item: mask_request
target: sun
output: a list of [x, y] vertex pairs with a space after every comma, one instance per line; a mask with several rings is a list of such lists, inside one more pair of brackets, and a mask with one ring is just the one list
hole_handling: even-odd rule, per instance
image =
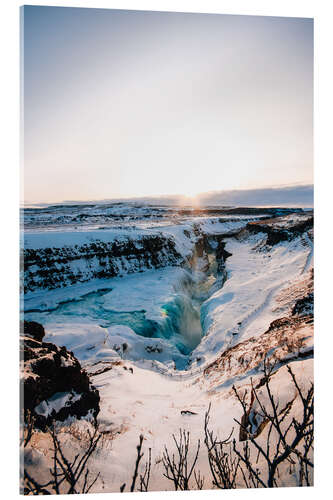
[[191, 191], [189, 191], [183, 194], [183, 203], [187, 205], [196, 206], [197, 206], [201, 203], [199, 203], [198, 192]]

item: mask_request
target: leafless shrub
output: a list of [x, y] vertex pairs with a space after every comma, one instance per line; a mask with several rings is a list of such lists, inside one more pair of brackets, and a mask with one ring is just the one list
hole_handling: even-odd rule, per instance
[[207, 449], [209, 465], [213, 480], [213, 485], [221, 489], [234, 489], [236, 486], [236, 479], [239, 468], [240, 458], [235, 457], [232, 452], [230, 439], [233, 432], [233, 429], [226, 440], [219, 441], [212, 431], [209, 430], [209, 424], [211, 404], [210, 404], [205, 415], [204, 429], [205, 435], [205, 444]]
[[[262, 422], [266, 422], [268, 429], [266, 444], [259, 444], [258, 433], [252, 434], [245, 423], [246, 419], [241, 422], [236, 421], [245, 436], [246, 441], [241, 451], [237, 450], [235, 439], [233, 441], [233, 450], [246, 470], [240, 469], [247, 487], [278, 487], [279, 466], [283, 463], [295, 464], [295, 459], [299, 464], [299, 486], [311, 485], [310, 469], [314, 468], [308, 454], [313, 448], [313, 410], [314, 406], [313, 395], [313, 383], [305, 395], [301, 390], [294, 374], [289, 365], [287, 368], [292, 380], [294, 388], [302, 403], [302, 416], [300, 422], [294, 417], [287, 421], [295, 396], [282, 408], [277, 400], [273, 396], [269, 382], [274, 368], [265, 359], [264, 364], [264, 385], [267, 391], [270, 409], [265, 407], [258, 394], [258, 386], [254, 387], [252, 382], [252, 397], [258, 404], [259, 410], [258, 414]], [[263, 477], [260, 469], [256, 466], [251, 458], [250, 442], [257, 453], [256, 464], [260, 458], [264, 460], [268, 469], [267, 478]], [[251, 407], [245, 400], [245, 396], [241, 397], [237, 390], [233, 387], [234, 392], [243, 409], [245, 415], [249, 415]], [[303, 443], [303, 451], [299, 448]], [[273, 435], [277, 437], [273, 441]]]
[[140, 474], [140, 486], [139, 491], [144, 492], [148, 492], [150, 476], [151, 468], [151, 448], [149, 448], [148, 453], [148, 460], [145, 465], [145, 468], [143, 474]]
[[35, 495], [42, 494], [65, 494], [88, 493], [96, 482], [100, 474], [99, 473], [93, 478], [90, 477], [90, 473], [87, 464], [89, 460], [94, 452], [101, 437], [97, 427], [95, 427], [94, 432], [87, 431], [88, 437], [88, 446], [85, 451], [76, 455], [72, 461], [65, 456], [63, 449], [56, 432], [54, 424], [48, 431], [52, 440], [53, 450], [52, 462], [53, 460], [53, 467], [49, 469], [51, 479], [45, 483], [41, 483], [24, 469], [24, 494], [31, 494]]
[[[63, 446], [58, 437], [55, 425], [47, 430], [51, 438], [53, 455], [52, 454], [53, 467], [49, 469], [50, 475], [50, 480], [46, 482], [42, 483], [34, 477], [24, 467], [23, 478], [24, 485], [23, 490], [24, 495], [36, 495], [89, 493], [92, 488], [100, 476], [100, 472], [92, 478], [88, 467], [88, 463], [103, 435], [99, 431], [96, 425], [92, 434], [89, 430], [85, 433], [75, 430], [75, 436], [81, 441], [87, 441], [87, 447], [85, 451], [76, 455], [73, 460], [68, 459], [64, 453]], [[138, 490], [142, 492], [148, 492], [151, 470], [151, 447], [148, 451], [148, 460], [145, 465], [143, 473], [139, 474], [139, 465], [144, 454], [142, 451], [143, 437], [141, 434], [137, 448], [137, 455], [130, 490], [131, 492], [135, 491], [136, 483], [139, 475], [139, 479], [140, 484]], [[31, 440], [34, 432], [34, 419], [28, 414], [27, 423], [23, 428], [20, 442], [22, 447], [26, 447]], [[121, 492], [125, 491], [126, 482], [120, 488]]]
[[[172, 435], [176, 448], [176, 453], [171, 456], [166, 446], [165, 445], [162, 460], [165, 472], [163, 475], [174, 483], [175, 490], [190, 490], [189, 484], [191, 477], [194, 472], [194, 468], [198, 459], [198, 456], [200, 448], [200, 439], [198, 442], [196, 452], [191, 466], [190, 466], [188, 457], [190, 442], [190, 433], [180, 429], [179, 432], [179, 439], [178, 441], [174, 434]], [[203, 478], [201, 478], [200, 473], [195, 473], [194, 478], [199, 489], [202, 489], [203, 485]]]
[[[146, 462], [143, 474], [140, 474], [139, 479], [140, 485], [138, 490], [142, 492], [147, 492], [149, 487], [150, 474], [151, 470], [151, 448], [149, 448], [148, 453], [148, 461]], [[139, 469], [139, 465], [144, 455], [142, 452], [143, 435], [139, 435], [139, 443], [137, 446], [137, 456], [135, 464], [134, 469], [130, 491], [134, 492]], [[120, 488], [120, 492], [124, 492], [126, 487], [126, 482]]]
[[196, 472], [196, 470], [194, 470], [194, 475], [195, 483], [197, 488], [195, 489], [202, 490], [203, 488], [204, 483], [205, 479], [203, 475], [201, 478], [201, 474], [200, 471]]
[[21, 434], [20, 441], [20, 446], [25, 448], [30, 441], [32, 437], [33, 433], [35, 420], [33, 416], [29, 410], [28, 410], [26, 415], [25, 422], [24, 421], [24, 416], [22, 416]]
[[[234, 489], [242, 482], [247, 488], [276, 487], [280, 485], [279, 470], [281, 464], [288, 465], [290, 474], [297, 474], [298, 486], [310, 486], [312, 482], [312, 473], [313, 467], [312, 456], [314, 435], [313, 431], [314, 417], [313, 383], [306, 392], [302, 391], [291, 368], [287, 366], [295, 394], [282, 406], [272, 392], [270, 382], [275, 367], [264, 360], [263, 380], [255, 387], [251, 379], [251, 399], [249, 403], [246, 391], [242, 396], [233, 385], [233, 391], [243, 410], [243, 416], [240, 422], [235, 420], [239, 427], [241, 445], [236, 445], [236, 439], [231, 440], [233, 430], [226, 439], [219, 440], [209, 426], [211, 405], [209, 405], [204, 422], [204, 439], [213, 486], [222, 489]], [[93, 433], [88, 432], [87, 449], [70, 460], [66, 458], [54, 426], [49, 431], [53, 447], [53, 466], [50, 470], [50, 480], [42, 484], [24, 469], [24, 494], [39, 494], [88, 493], [99, 478], [99, 474], [91, 478], [87, 465], [102, 436], [96, 426]], [[176, 490], [203, 489], [205, 479], [195, 468], [199, 457], [200, 439], [195, 448], [190, 448], [190, 432], [180, 429], [178, 437], [172, 435], [176, 450], [172, 454], [165, 445], [161, 460], [164, 468], [163, 476], [172, 482]], [[148, 449], [148, 458], [140, 473], [140, 465], [144, 455], [142, 448], [144, 437], [140, 435], [130, 488], [131, 492], [137, 491], [148, 492], [151, 475], [151, 448]], [[34, 434], [34, 419], [28, 414], [21, 438], [21, 446], [26, 447]], [[296, 396], [301, 402], [301, 415], [298, 420], [290, 414]], [[259, 387], [265, 387], [268, 398], [265, 404], [259, 392]], [[262, 430], [267, 428], [267, 437], [263, 439]], [[195, 454], [192, 461], [189, 457], [191, 450]], [[120, 488], [121, 492], [125, 491], [126, 482]], [[256, 408], [254, 412], [254, 401]]]

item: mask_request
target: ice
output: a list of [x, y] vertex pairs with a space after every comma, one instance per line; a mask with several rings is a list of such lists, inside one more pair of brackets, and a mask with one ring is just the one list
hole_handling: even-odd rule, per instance
[[[168, 362], [173, 361], [184, 368], [186, 361], [186, 357], [200, 342], [202, 334], [199, 309], [193, 306], [189, 292], [191, 277], [189, 272], [179, 268], [165, 268], [108, 280], [108, 288], [87, 292], [87, 285], [76, 286], [76, 295], [66, 300], [62, 297], [62, 302], [56, 302], [55, 298], [48, 299], [48, 295], [59, 296], [54, 291], [44, 292], [43, 303], [54, 306], [48, 309], [37, 311], [36, 298], [33, 312], [25, 312], [25, 318], [37, 320], [43, 324], [48, 334], [47, 339], [61, 345], [65, 345], [83, 360], [118, 355], [114, 344], [110, 345], [110, 332], [121, 337], [119, 344], [127, 342], [130, 332], [130, 347], [126, 353], [126, 358], [137, 359], [147, 356], [147, 345], [150, 351], [148, 359], [154, 358]], [[139, 336], [154, 339], [158, 343], [144, 342]]]
[[[151, 490], [171, 489], [162, 473], [161, 456], [165, 445], [173, 447], [172, 433], [178, 434], [180, 428], [190, 431], [193, 444], [198, 439], [204, 442], [203, 425], [206, 410], [211, 403], [211, 427], [217, 434], [218, 439], [224, 439], [236, 428], [235, 421], [242, 418], [242, 408], [235, 398], [232, 389], [233, 383], [242, 393], [251, 392], [251, 379], [255, 385], [262, 379], [262, 358], [254, 358], [263, 346], [270, 354], [274, 350], [288, 362], [305, 390], [312, 377], [312, 359], [295, 359], [295, 352], [280, 344], [267, 330], [273, 320], [290, 315], [295, 300], [307, 294], [306, 283], [313, 264], [312, 241], [308, 233], [270, 247], [266, 246], [267, 235], [263, 233], [251, 234], [244, 229], [251, 217], [197, 216], [175, 217], [170, 213], [160, 218], [149, 207], [133, 209], [120, 205], [108, 208], [109, 214], [128, 217], [121, 227], [88, 230], [82, 225], [73, 230], [73, 221], [61, 232], [59, 220], [52, 230], [26, 233], [25, 240], [32, 249], [80, 245], [90, 241], [133, 240], [139, 249], [142, 234], [161, 234], [165, 238], [172, 238], [178, 251], [184, 259], [182, 266], [166, 266], [160, 269], [143, 269], [110, 279], [95, 279], [54, 290], [39, 290], [27, 293], [24, 298], [25, 318], [41, 322], [46, 328], [46, 340], [71, 349], [89, 374], [101, 397], [98, 423], [105, 439], [91, 462], [91, 471], [103, 475], [103, 487], [97, 483], [95, 491], [118, 491], [121, 484], [131, 479], [139, 435], [144, 434], [144, 451], [153, 448]], [[272, 391], [283, 407], [294, 395], [291, 380], [283, 365], [272, 378]], [[313, 348], [312, 325], [304, 324], [295, 338], [305, 340], [297, 352], [310, 358]], [[53, 408], [69, 403], [70, 394], [57, 394], [52, 401], [42, 402], [37, 409], [47, 416]], [[227, 236], [225, 250], [231, 254], [225, 261], [225, 269], [219, 270], [214, 253], [222, 236]], [[201, 446], [197, 467], [205, 477], [210, 477], [205, 447]], [[225, 354], [230, 356], [224, 365], [211, 372], [207, 369]], [[296, 417], [303, 408], [296, 399], [291, 410]], [[86, 210], [100, 222], [99, 207]], [[209, 239], [210, 253], [205, 255], [203, 236]], [[291, 485], [289, 476], [282, 471], [283, 485]], [[266, 404], [267, 395], [262, 387], [260, 394]], [[76, 441], [68, 436], [68, 442], [74, 446]], [[195, 248], [201, 237], [202, 247]], [[66, 215], [59, 209], [57, 217]], [[235, 429], [232, 437], [239, 438]], [[144, 219], [143, 214], [155, 216]], [[303, 294], [300, 283], [305, 282]], [[79, 426], [88, 424], [80, 421]]]
[[[215, 217], [193, 217], [180, 224], [168, 224], [158, 230], [166, 238], [174, 238], [178, 250], [184, 257], [193, 254], [192, 267], [168, 267], [143, 271], [109, 279], [96, 279], [54, 290], [28, 292], [24, 297], [25, 318], [42, 322], [52, 339], [74, 350], [80, 359], [88, 361], [94, 358], [113, 358], [120, 353], [108, 343], [110, 328], [129, 328], [132, 347], [137, 342], [137, 355], [130, 349], [121, 355], [126, 359], [144, 359], [149, 349], [148, 358], [186, 367], [185, 358], [189, 361], [199, 358], [208, 361], [215, 353], [249, 337], [260, 335], [282, 312], [273, 310], [274, 298], [283, 287], [310, 268], [313, 256], [311, 241], [307, 235], [275, 245], [270, 251], [262, 250], [266, 236], [263, 232], [240, 239], [231, 237], [234, 233], [241, 230], [253, 217], [224, 218]], [[140, 238], [146, 231], [155, 233], [156, 229], [110, 228], [104, 231], [38, 232], [25, 234], [26, 248], [41, 248], [79, 245], [99, 239], [105, 243], [115, 238], [126, 241], [131, 237], [140, 248]], [[217, 267], [212, 254], [205, 258], [197, 256], [194, 251], [200, 233], [208, 236], [221, 234], [229, 236], [225, 248], [231, 255], [226, 262], [227, 279], [225, 285], [217, 273]], [[154, 350], [141, 337], [163, 343]], [[303, 215], [288, 216], [287, 221], [302, 220]], [[218, 244], [212, 239], [211, 251]]]

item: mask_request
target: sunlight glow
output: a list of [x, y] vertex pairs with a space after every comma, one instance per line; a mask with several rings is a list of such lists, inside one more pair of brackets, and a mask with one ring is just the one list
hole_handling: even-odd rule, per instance
[[312, 183], [313, 19], [195, 14], [24, 6], [24, 198], [30, 202], [53, 202], [65, 200], [94, 200], [176, 194], [182, 194], [192, 201], [198, 193], [216, 190], [247, 189], [285, 184]]

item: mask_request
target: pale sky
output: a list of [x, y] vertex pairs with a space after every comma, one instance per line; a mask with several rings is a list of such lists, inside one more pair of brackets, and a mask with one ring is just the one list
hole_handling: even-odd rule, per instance
[[312, 19], [146, 12], [48, 7], [24, 7], [24, 194], [26, 202], [49, 202], [177, 194], [192, 195], [199, 192], [236, 189], [247, 189], [296, 184], [311, 184], [313, 180], [312, 114], [313, 110], [313, 23]]

